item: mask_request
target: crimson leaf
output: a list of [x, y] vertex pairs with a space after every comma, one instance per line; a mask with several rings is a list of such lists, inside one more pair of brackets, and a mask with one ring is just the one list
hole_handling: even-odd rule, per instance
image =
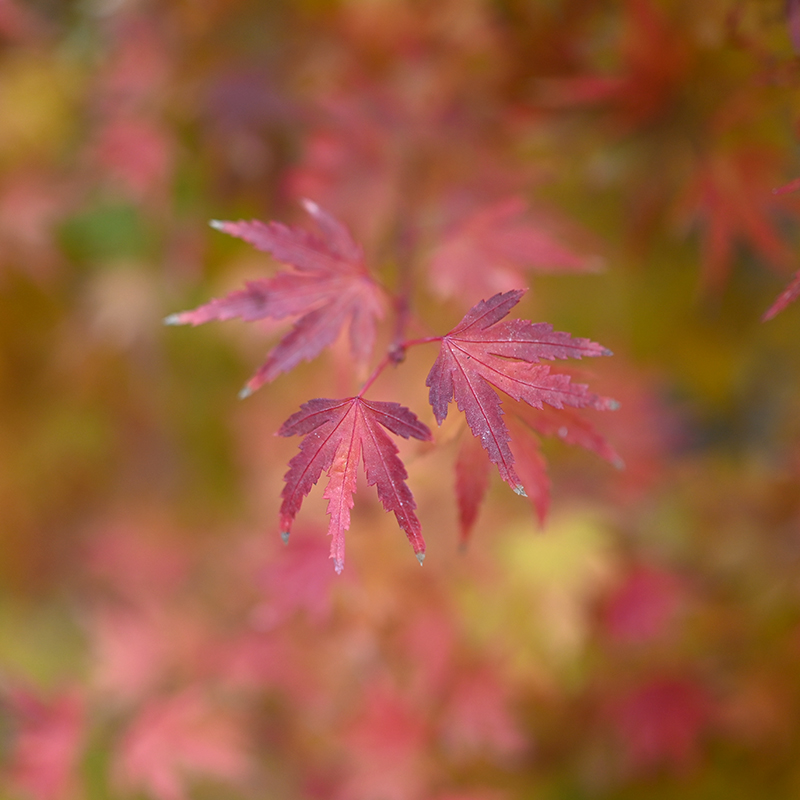
[[377, 485], [378, 496], [387, 511], [393, 511], [401, 528], [405, 531], [420, 562], [424, 559], [425, 546], [419, 521], [414, 513], [416, 504], [406, 483], [407, 471], [397, 455], [398, 449], [382, 428], [402, 437], [429, 441], [432, 437], [431, 431], [407, 408], [397, 403], [368, 401], [359, 396], [339, 400], [315, 399], [306, 403], [282, 425], [278, 433], [282, 436], [301, 435], [305, 437], [300, 446], [300, 452], [291, 459], [285, 479], [280, 512], [282, 536], [286, 539], [304, 498], [318, 481], [324, 469], [330, 478], [323, 496], [328, 499], [329, 533], [332, 537], [331, 552], [337, 574], [342, 571], [344, 563], [344, 531], [350, 527], [350, 511], [356, 486], [356, 471], [362, 456], [368, 485]]
[[590, 392], [586, 385], [572, 383], [568, 375], [552, 373], [549, 365], [538, 363], [543, 359], [548, 360], [610, 355], [610, 351], [596, 343], [553, 330], [552, 325], [521, 320], [502, 320], [521, 299], [522, 290], [512, 290], [481, 301], [473, 307], [456, 327], [442, 338], [440, 352], [425, 382], [430, 389], [429, 400], [439, 425], [447, 416], [449, 403], [454, 399], [465, 416], [474, 436], [478, 438], [502, 477], [519, 494], [526, 494], [522, 483], [514, 468], [514, 458], [509, 447], [510, 434], [504, 422], [500, 399], [495, 390], [499, 389], [514, 399], [540, 409], [546, 404], [558, 409], [568, 406], [614, 409], [618, 403]]
[[258, 221], [212, 222], [213, 227], [243, 239], [258, 249], [270, 253], [279, 261], [295, 268], [293, 272], [280, 272], [272, 278], [248, 282], [244, 289], [211, 301], [193, 310], [174, 314], [166, 318], [165, 323], [198, 325], [213, 320], [225, 320], [238, 317], [246, 321], [268, 318], [279, 319], [294, 316], [298, 317], [292, 328], [269, 354], [266, 361], [242, 390], [241, 396], [247, 396], [263, 384], [292, 369], [302, 361], [313, 359], [326, 347], [334, 343], [345, 326], [349, 327], [350, 350], [357, 363], [365, 363], [374, 345], [376, 321], [384, 315], [382, 289], [370, 276], [365, 266], [362, 249], [357, 245], [344, 225], [314, 203], [306, 200], [303, 206], [316, 222], [322, 236], [276, 222], [265, 223]]

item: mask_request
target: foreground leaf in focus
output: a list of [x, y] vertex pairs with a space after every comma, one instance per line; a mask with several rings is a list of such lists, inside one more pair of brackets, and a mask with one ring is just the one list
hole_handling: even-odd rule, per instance
[[297, 318], [292, 328], [269, 354], [266, 361], [241, 392], [245, 396], [306, 360], [312, 360], [326, 347], [334, 343], [344, 328], [348, 327], [351, 354], [357, 363], [365, 363], [372, 351], [377, 320], [384, 316], [383, 292], [367, 271], [361, 247], [356, 243], [344, 225], [311, 201], [304, 201], [304, 207], [316, 222], [320, 235], [276, 222], [265, 223], [258, 221], [212, 222], [213, 227], [243, 239], [258, 249], [270, 253], [279, 261], [295, 268], [293, 272], [280, 272], [272, 278], [248, 282], [244, 288], [194, 309], [167, 317], [165, 323], [198, 325], [209, 321], [239, 318], [248, 321], [270, 318], [278, 320], [293, 316]]
[[470, 310], [460, 323], [442, 339], [440, 352], [427, 378], [430, 402], [439, 425], [447, 417], [449, 403], [454, 399], [465, 416], [474, 436], [478, 438], [502, 477], [518, 494], [525, 494], [524, 485], [514, 468], [514, 459], [509, 444], [511, 437], [504, 421], [500, 398], [494, 389], [499, 389], [514, 399], [541, 410], [545, 404], [557, 409], [568, 407], [591, 407], [603, 410], [617, 408], [616, 402], [590, 392], [586, 385], [572, 383], [569, 375], [552, 373], [550, 366], [538, 362], [548, 360], [610, 355], [610, 351], [596, 343], [553, 330], [552, 325], [521, 320], [501, 321], [519, 301], [524, 292], [513, 290], [480, 302]]
[[317, 482], [324, 469], [330, 478], [323, 496], [328, 499], [329, 533], [332, 537], [331, 552], [336, 571], [341, 573], [344, 563], [344, 532], [350, 528], [350, 512], [356, 487], [357, 468], [362, 456], [368, 485], [377, 485], [378, 495], [385, 509], [394, 512], [400, 526], [405, 531], [420, 562], [424, 559], [425, 546], [419, 521], [414, 512], [416, 505], [406, 482], [407, 472], [397, 455], [398, 449], [382, 428], [405, 438], [411, 437], [424, 441], [432, 439], [431, 431], [408, 409], [398, 403], [367, 401], [359, 396], [341, 400], [315, 399], [306, 403], [281, 426], [279, 436], [301, 435], [305, 437], [300, 446], [300, 451], [290, 462], [282, 494], [283, 500], [280, 511], [282, 535], [287, 537], [303, 499]]

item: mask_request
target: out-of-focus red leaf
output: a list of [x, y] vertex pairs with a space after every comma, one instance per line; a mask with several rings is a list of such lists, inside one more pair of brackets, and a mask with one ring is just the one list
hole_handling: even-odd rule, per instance
[[101, 129], [93, 145], [91, 157], [95, 167], [104, 176], [120, 185], [133, 199], [140, 200], [153, 195], [158, 195], [166, 191], [173, 161], [173, 149], [168, 132], [160, 125], [141, 119], [123, 117], [112, 120]]
[[163, 676], [168, 659], [169, 641], [168, 635], [155, 621], [152, 614], [145, 613], [140, 610], [100, 609], [94, 611], [89, 622], [89, 630], [93, 654], [92, 664], [93, 682], [98, 693], [125, 702], [141, 699]]
[[345, 326], [349, 328], [350, 350], [356, 362], [363, 364], [372, 352], [377, 322], [384, 314], [384, 302], [381, 288], [370, 276], [364, 263], [363, 253], [343, 224], [311, 201], [305, 201], [304, 206], [318, 226], [321, 236], [276, 222], [213, 222], [214, 227], [245, 240], [258, 249], [271, 253], [276, 259], [295, 268], [294, 272], [283, 272], [270, 279], [249, 282], [244, 290], [210, 302], [194, 310], [170, 315], [165, 321], [169, 324], [186, 324], [197, 325], [213, 320], [224, 320], [239, 317], [247, 321], [269, 318], [279, 320], [291, 316], [299, 317], [290, 331], [269, 354], [266, 362], [249, 381], [241, 395], [245, 396], [305, 360], [312, 360], [326, 347], [334, 343]]
[[648, 566], [640, 565], [629, 572], [604, 602], [603, 619], [607, 632], [613, 640], [623, 643], [645, 643], [662, 635], [676, 615], [680, 602], [680, 590], [676, 578], [668, 572]]
[[426, 722], [417, 711], [395, 693], [385, 689], [372, 687], [365, 695], [364, 704], [360, 714], [344, 734], [344, 741], [348, 749], [346, 760], [347, 776], [337, 795], [342, 800], [369, 800], [379, 796], [385, 800], [416, 800], [426, 795], [428, 777], [426, 766], [429, 746], [429, 735]]
[[113, 773], [116, 784], [126, 791], [144, 791], [158, 800], [184, 800], [188, 797], [187, 784], [191, 779], [214, 778], [240, 784], [250, 770], [243, 743], [243, 733], [237, 721], [222, 709], [211, 704], [198, 689], [189, 688], [172, 697], [153, 700], [141, 710], [123, 736], [114, 757]]
[[478, 302], [454, 329], [443, 337], [439, 354], [425, 382], [430, 388], [429, 399], [438, 423], [443, 423], [453, 398], [464, 413], [474, 436], [478, 438], [505, 481], [519, 494], [524, 494], [523, 484], [514, 468], [514, 458], [509, 447], [510, 435], [504, 421], [500, 398], [493, 387], [535, 408], [548, 404], [558, 409], [566, 407], [591, 407], [603, 410], [616, 408], [615, 402], [591, 393], [586, 385], [571, 383], [569, 375], [552, 373], [549, 366], [538, 362], [548, 360], [611, 355], [607, 349], [587, 339], [574, 338], [566, 333], [554, 331], [549, 324], [517, 320], [501, 321], [521, 299], [522, 291], [513, 290]]
[[462, 546], [466, 543], [477, 518], [479, 509], [489, 485], [489, 474], [490, 464], [484, 454], [480, 441], [475, 436], [462, 436], [455, 468], [456, 480], [455, 487], [459, 511], [460, 539]]
[[27, 43], [40, 37], [47, 32], [47, 26], [44, 20], [35, 14], [33, 9], [25, 7], [25, 5], [14, 0], [0, 0], [0, 36], [15, 43]]
[[258, 631], [255, 624], [251, 628], [242, 630], [213, 644], [207, 651], [209, 662], [216, 680], [235, 691], [256, 694], [264, 692], [278, 692], [283, 700], [290, 699], [297, 707], [305, 707], [317, 691], [315, 656], [304, 651], [305, 643], [292, 636], [293, 628], [287, 636], [276, 635], [275, 631]]
[[800, 296], [800, 271], [798, 271], [784, 290], [766, 312], [762, 315], [762, 321], [766, 322], [771, 319], [786, 308]]
[[678, 769], [689, 766], [697, 756], [701, 736], [710, 715], [710, 701], [704, 689], [696, 682], [688, 678], [656, 677], [626, 693], [610, 705], [610, 713], [623, 740], [628, 760], [634, 769], [646, 770], [663, 765]]
[[78, 771], [85, 733], [85, 721], [84, 700], [74, 692], [66, 692], [50, 700], [44, 700], [26, 689], [14, 689], [7, 695], [6, 700], [16, 732], [6, 769], [9, 787], [35, 800], [62, 800], [77, 796], [78, 784]]
[[726, 284], [736, 241], [744, 240], [761, 256], [776, 267], [785, 268], [794, 263], [794, 256], [789, 246], [777, 231], [774, 215], [773, 195], [767, 187], [773, 184], [774, 160], [769, 152], [751, 147], [728, 152], [714, 152], [699, 163], [692, 182], [683, 201], [684, 210], [703, 221], [702, 246], [702, 281], [706, 289], [718, 291]]
[[441, 737], [445, 746], [458, 759], [470, 759], [492, 757], [503, 760], [520, 754], [527, 743], [510, 711], [508, 692], [500, 681], [500, 677], [495, 670], [486, 669], [466, 674], [458, 678], [452, 687], [442, 719]]
[[188, 574], [191, 556], [183, 547], [167, 538], [171, 531], [163, 523], [156, 520], [147, 519], [138, 524], [132, 521], [124, 522], [109, 521], [90, 543], [86, 552], [85, 561], [89, 574], [116, 595], [135, 605], [150, 605], [173, 593], [183, 582]]
[[514, 412], [525, 424], [543, 436], [554, 436], [567, 444], [581, 447], [596, 454], [619, 469], [624, 466], [624, 462], [604, 436], [597, 431], [590, 421], [569, 409], [554, 410], [546, 407], [532, 411], [521, 406]]
[[623, 130], [649, 123], [666, 112], [680, 88], [691, 63], [691, 50], [686, 36], [671, 27], [668, 21], [652, 0], [628, 0], [625, 4], [625, 28], [620, 47], [622, 65], [619, 74], [599, 75], [595, 74], [545, 80], [541, 83], [540, 100], [547, 105], [558, 107], [575, 105], [600, 104], [609, 106]]
[[541, 452], [538, 440], [530, 432], [526, 431], [517, 423], [512, 423], [511, 432], [513, 433], [511, 447], [515, 460], [515, 465], [520, 477], [526, 494], [530, 501], [537, 516], [540, 526], [544, 525], [549, 511], [550, 501], [551, 482], [547, 473], [547, 463]]
[[601, 263], [598, 257], [579, 254], [565, 245], [551, 223], [528, 210], [524, 201], [516, 196], [482, 208], [460, 222], [441, 242], [432, 254], [429, 275], [435, 290], [445, 297], [456, 295], [467, 299], [524, 287], [522, 272], [527, 269], [539, 271], [571, 271], [597, 269]]
[[790, 193], [800, 188], [800, 178], [796, 178], [788, 183], [781, 186], [777, 188], [773, 189], [773, 194], [777, 195], [781, 195]]
[[370, 248], [385, 234], [401, 201], [400, 191], [403, 181], [402, 149], [397, 139], [409, 139], [408, 121], [392, 110], [393, 106], [370, 89], [359, 87], [359, 91], [332, 96], [324, 105], [329, 119], [310, 133], [303, 145], [300, 163], [287, 174], [288, 191], [294, 198], [314, 197], [325, 207], [336, 208], [338, 213], [353, 226], [360, 240]]
[[344, 532], [349, 529], [353, 495], [356, 488], [356, 471], [362, 456], [368, 484], [377, 486], [378, 495], [385, 509], [394, 512], [400, 526], [405, 531], [420, 562], [424, 559], [425, 546], [419, 521], [414, 513], [416, 504], [405, 482], [408, 473], [397, 455], [397, 448], [381, 427], [405, 438], [411, 437], [424, 441], [432, 439], [431, 431], [408, 409], [396, 403], [369, 401], [357, 397], [340, 400], [316, 399], [304, 404], [301, 409], [284, 423], [279, 432], [283, 436], [301, 435], [305, 437], [284, 478], [286, 485], [282, 493], [281, 518], [282, 535], [287, 536], [303, 500], [325, 469], [330, 479], [323, 496], [329, 500], [328, 511], [330, 518], [329, 533], [332, 537], [331, 554], [337, 573], [342, 571], [344, 564]]
[[439, 608], [431, 608], [426, 606], [424, 610], [407, 619], [402, 638], [402, 649], [413, 671], [411, 686], [414, 696], [421, 697], [438, 698], [449, 683], [452, 670], [452, 660], [456, 644], [456, 631], [452, 617]]
[[322, 622], [329, 617], [331, 609], [332, 578], [328, 562], [326, 544], [319, 537], [304, 533], [295, 533], [282, 551], [273, 556], [267, 565], [260, 570], [257, 579], [259, 587], [266, 597], [253, 612], [252, 621], [260, 629], [268, 630], [278, 625], [299, 610], [304, 611], [313, 622]]
[[793, 48], [796, 54], [800, 54], [800, 2], [797, 0], [787, 0], [787, 12], [789, 33]]
[[7, 173], [0, 186], [0, 240], [2, 244], [2, 263], [14, 262], [38, 279], [50, 278], [63, 258], [57, 249], [54, 234], [56, 224], [66, 215], [71, 201], [66, 185], [60, 180], [41, 172], [22, 169], [17, 172]]
[[602, 391], [603, 386], [612, 387], [624, 413], [609, 415], [586, 415], [595, 417], [592, 422], [607, 440], [614, 442], [614, 452], [624, 464], [624, 470], [610, 477], [611, 489], [619, 502], [630, 503], [639, 500], [649, 492], [658, 490], [664, 479], [665, 470], [671, 459], [686, 443], [685, 423], [678, 408], [668, 399], [669, 387], [662, 375], [649, 374], [633, 364], [615, 358], [613, 363], [598, 382]]
[[94, 88], [94, 98], [106, 118], [140, 112], [146, 108], [161, 104], [164, 100], [174, 63], [170, 49], [165, 39], [163, 22], [154, 14], [123, 13], [107, 17], [105, 30], [108, 53], [97, 76], [97, 84]]

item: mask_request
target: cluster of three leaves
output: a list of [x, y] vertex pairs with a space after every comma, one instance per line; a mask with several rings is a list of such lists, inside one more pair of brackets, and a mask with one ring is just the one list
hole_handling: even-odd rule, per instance
[[[244, 396], [332, 344], [348, 324], [351, 352], [357, 361], [365, 361], [374, 345], [376, 323], [383, 313], [383, 291], [366, 270], [362, 251], [341, 223], [308, 200], [304, 206], [317, 223], [321, 236], [278, 223], [244, 222], [213, 223], [214, 227], [243, 239], [296, 269], [265, 280], [249, 282], [245, 288], [196, 309], [167, 317], [167, 324], [194, 324], [237, 317], [248, 320], [297, 316], [291, 331], [283, 337], [242, 392]], [[535, 408], [590, 407], [609, 410], [617, 404], [589, 391], [586, 385], [572, 383], [568, 375], [553, 373], [543, 360], [609, 355], [609, 351], [596, 343], [553, 330], [549, 324], [504, 319], [523, 294], [514, 289], [477, 303], [454, 329], [438, 339], [441, 349], [426, 381], [435, 418], [441, 426], [453, 399], [466, 417], [468, 425], [504, 479], [518, 494], [525, 494], [509, 445], [511, 439], [496, 389]], [[344, 533], [349, 527], [358, 464], [363, 460], [368, 485], [375, 485], [384, 508], [394, 513], [421, 563], [425, 550], [415, 502], [406, 482], [407, 474], [394, 443], [383, 429], [407, 439], [432, 440], [431, 431], [407, 408], [397, 403], [365, 400], [361, 394], [340, 400], [315, 399], [306, 403], [280, 427], [280, 436], [304, 435], [298, 454], [290, 461], [280, 514], [283, 535], [286, 539], [303, 500], [325, 470], [330, 478], [323, 496], [329, 501], [331, 556], [338, 572], [344, 565]]]

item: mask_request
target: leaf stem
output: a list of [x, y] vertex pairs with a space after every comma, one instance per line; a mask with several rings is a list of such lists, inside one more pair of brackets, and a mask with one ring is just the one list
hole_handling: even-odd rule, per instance
[[410, 347], [435, 342], [441, 341], [443, 337], [439, 336], [437, 337], [430, 337], [404, 341], [391, 344], [386, 354], [377, 365], [362, 387], [357, 396], [362, 397], [388, 365], [392, 363], [396, 365], [402, 363], [405, 357], [406, 350]]

